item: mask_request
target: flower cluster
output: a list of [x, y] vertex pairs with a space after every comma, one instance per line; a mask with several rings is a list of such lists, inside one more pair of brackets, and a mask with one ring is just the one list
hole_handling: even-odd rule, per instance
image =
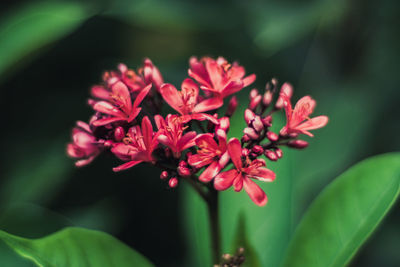
[[[76, 159], [76, 166], [83, 166], [89, 163], [103, 151], [108, 151], [124, 162], [113, 171], [125, 170], [145, 161], [162, 169], [160, 178], [167, 181], [170, 188], [176, 187], [181, 179], [186, 179], [197, 186], [203, 186], [211, 190], [225, 190], [231, 187], [236, 191], [244, 189], [257, 205], [262, 206], [267, 203], [267, 195], [254, 181], [270, 182], [275, 179], [275, 173], [266, 167], [266, 160], [275, 161], [284, 156], [280, 147], [285, 146], [301, 149], [309, 145], [306, 141], [298, 139], [299, 134], [313, 135], [308, 131], [325, 126], [328, 121], [327, 116], [309, 117], [317, 103], [309, 96], [302, 97], [293, 108], [291, 102], [293, 87], [286, 82], [279, 88], [275, 78], [267, 83], [265, 91], [261, 93], [256, 89], [250, 90], [250, 102], [243, 115], [247, 125], [240, 140], [236, 138], [227, 139], [231, 117], [239, 103], [236, 96], [230, 97], [224, 116], [218, 116], [219, 112], [227, 98], [255, 82], [255, 74], [246, 76], [244, 68], [235, 62], [231, 64], [222, 57], [215, 59], [207, 57], [199, 59], [192, 57], [189, 62], [188, 78], [183, 81], [179, 91], [173, 84], [165, 83], [160, 72], [149, 59], [145, 59], [142, 67], [135, 71], [122, 64], [118, 65], [118, 70], [105, 72], [101, 84], [91, 87], [91, 97], [87, 103], [94, 109], [94, 114], [88, 123], [78, 121], [72, 132], [72, 141], [67, 147], [67, 154]], [[270, 130], [273, 122], [272, 115], [281, 110], [285, 111], [287, 120], [286, 125], [277, 133]], [[165, 102], [176, 112], [163, 117], [160, 113]]]

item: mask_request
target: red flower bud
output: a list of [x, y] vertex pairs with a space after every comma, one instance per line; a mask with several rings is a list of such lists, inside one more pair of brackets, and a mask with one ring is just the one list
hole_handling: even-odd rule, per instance
[[[289, 99], [292, 97], [293, 93], [293, 89], [292, 85], [288, 83], [284, 83], [281, 88], [280, 93], [280, 95], [285, 94]], [[282, 97], [280, 96], [279, 97], [275, 105], [276, 110], [277, 109], [279, 109], [283, 108], [284, 102]]]
[[249, 109], [246, 109], [244, 113], [244, 118], [248, 126], [249, 124], [250, 126], [251, 122], [255, 119], [255, 113]]
[[249, 149], [245, 148], [243, 148], [242, 151], [242, 155], [243, 157], [247, 157], [249, 154], [250, 153]]
[[262, 119], [263, 124], [267, 127], [271, 127], [272, 125], [272, 116], [270, 115], [268, 116], [267, 116], [263, 118]]
[[174, 177], [170, 179], [168, 184], [170, 184], [168, 185], [172, 188], [175, 188], [178, 184], [178, 179], [175, 177]]
[[219, 121], [219, 125], [216, 127], [219, 129], [221, 129], [225, 131], [226, 133], [229, 129], [230, 125], [230, 121], [228, 117], [222, 117]]
[[261, 120], [260, 116], [256, 116], [252, 123], [253, 128], [258, 132], [260, 132], [264, 129], [264, 125]]
[[269, 159], [272, 161], [277, 161], [278, 159], [278, 157], [274, 151], [270, 150], [265, 150], [264, 155]]
[[249, 98], [251, 100], [257, 96], [258, 94], [259, 96], [258, 90], [257, 89], [253, 89], [250, 91]]
[[178, 169], [178, 174], [183, 177], [187, 177], [191, 175], [191, 172], [189, 168], [181, 166], [179, 166]]
[[120, 126], [116, 128], [114, 132], [114, 136], [115, 140], [119, 142], [125, 137], [125, 133], [124, 129]]
[[187, 167], [188, 166], [187, 162], [182, 160], [183, 161], [180, 161], [178, 166], [181, 167]]
[[253, 98], [250, 100], [249, 109], [254, 110], [255, 110], [260, 103], [262, 99], [262, 96], [261, 95], [257, 95], [257, 96]]
[[238, 101], [236, 96], [233, 96], [230, 100], [228, 106], [225, 116], [230, 117], [232, 116], [236, 109], [238, 105]]
[[260, 145], [256, 145], [252, 148], [252, 152], [258, 155], [261, 155], [264, 151], [264, 150]]
[[244, 137], [241, 138], [241, 142], [244, 143], [246, 143], [250, 141], [251, 140], [249, 136], [246, 134], [242, 136]]
[[308, 146], [308, 142], [303, 140], [291, 140], [293, 141], [289, 141], [288, 144], [289, 147], [300, 149], [306, 148]]
[[279, 148], [278, 147], [275, 151], [276, 154], [278, 158], [282, 158], [283, 154], [283, 151]]
[[168, 178], [169, 175], [167, 171], [162, 171], [160, 175], [160, 179], [164, 180]]
[[268, 90], [268, 91], [265, 92], [263, 96], [262, 103], [263, 101], [263, 105], [268, 106], [271, 102], [273, 98], [273, 94], [272, 92]]
[[268, 131], [266, 135], [269, 140], [273, 142], [277, 141], [279, 138], [279, 136], [275, 133], [271, 131]]
[[259, 134], [257, 133], [256, 132], [253, 128], [247, 127], [243, 130], [243, 132], [244, 134], [249, 136], [251, 140], [252, 139], [254, 140], [259, 138]]

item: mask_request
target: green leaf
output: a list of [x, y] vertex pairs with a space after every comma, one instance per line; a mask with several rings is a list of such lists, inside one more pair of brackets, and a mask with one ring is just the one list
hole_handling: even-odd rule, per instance
[[236, 239], [233, 244], [232, 250], [232, 254], [236, 252], [238, 248], [245, 248], [244, 252], [245, 260], [243, 264], [240, 266], [245, 267], [260, 267], [262, 266], [256, 251], [250, 243], [248, 239], [247, 233], [246, 231], [245, 222], [246, 218], [245, 218], [243, 213], [241, 213], [239, 218], [237, 230]]
[[23, 257], [31, 260], [39, 266], [49, 266], [53, 267], [72, 266], [91, 266], [95, 267], [102, 266], [153, 266], [147, 259], [115, 238], [105, 233], [97, 231], [80, 228], [65, 228], [65, 229], [48, 236], [38, 239], [31, 239], [23, 238], [9, 234], [0, 230], [0, 240], [2, 240], [10, 247]]
[[10, 11], [9, 15], [0, 21], [0, 75], [13, 65], [20, 62], [22, 58], [29, 55], [36, 50], [48, 44], [69, 34], [88, 18], [90, 15], [86, 8], [82, 3], [76, 2], [37, 2], [32, 4], [23, 6], [18, 9]]
[[304, 216], [295, 233], [290, 245], [283, 265], [292, 267], [301, 266], [343, 266], [348, 263], [363, 243], [377, 226], [394, 203], [400, 192], [400, 153], [392, 153], [373, 157], [357, 164], [336, 179], [316, 198]]

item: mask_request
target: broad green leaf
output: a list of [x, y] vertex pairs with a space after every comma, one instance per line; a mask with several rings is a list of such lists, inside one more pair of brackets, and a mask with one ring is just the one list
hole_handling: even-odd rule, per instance
[[15, 236], [0, 230], [0, 239], [17, 252], [21, 256], [31, 260], [39, 266], [51, 267], [74, 266], [100, 267], [103, 266], [153, 266], [147, 259], [115, 238], [105, 233], [97, 231], [80, 228], [65, 228], [65, 229], [48, 236], [38, 239], [29, 239]]
[[294, 267], [299, 266], [328, 266], [332, 267], [343, 266], [348, 263], [363, 243], [376, 227], [393, 204], [400, 193], [400, 153], [391, 153], [373, 157], [358, 163], [336, 179], [316, 198], [304, 216], [295, 233], [288, 250], [283, 266]]
[[212, 266], [212, 255], [210, 233], [210, 229], [207, 206], [203, 200], [191, 186], [185, 183], [182, 183], [183, 198], [182, 205], [182, 216], [188, 249], [188, 257], [186, 266]]
[[244, 248], [245, 250], [244, 252], [245, 260], [241, 266], [244, 267], [261, 267], [261, 265], [258, 254], [248, 240], [248, 236], [246, 230], [245, 221], [246, 219], [242, 213], [239, 218], [237, 230], [235, 240], [233, 243], [232, 251], [232, 254], [236, 252], [238, 248]]
[[19, 62], [23, 57], [27, 56], [39, 48], [65, 36], [70, 33], [75, 29], [90, 16], [86, 8], [82, 3], [74, 1], [75, 2], [38, 2], [28, 5], [21, 6], [20, 8], [10, 11], [8, 16], [3, 18], [0, 24], [0, 75], [13, 65]]

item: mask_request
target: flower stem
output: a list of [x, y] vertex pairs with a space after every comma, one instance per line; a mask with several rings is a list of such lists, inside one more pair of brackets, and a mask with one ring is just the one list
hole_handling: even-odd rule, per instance
[[218, 264], [220, 260], [221, 254], [221, 237], [220, 230], [219, 211], [218, 206], [219, 208], [219, 198], [218, 191], [211, 187], [208, 196], [207, 202], [211, 232], [211, 236], [213, 255], [213, 264]]

